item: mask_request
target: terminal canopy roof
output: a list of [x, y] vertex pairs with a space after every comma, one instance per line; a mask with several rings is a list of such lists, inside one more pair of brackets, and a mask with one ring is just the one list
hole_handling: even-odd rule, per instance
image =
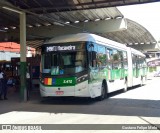
[[[19, 37], [15, 35], [19, 33], [19, 14], [5, 8], [6, 7], [17, 10], [26, 12], [27, 16], [27, 29], [36, 28], [42, 27], [61, 26], [69, 26], [82, 29], [82, 27], [75, 26], [75, 23], [83, 23], [99, 21], [106, 20], [106, 21], [112, 19], [124, 18], [123, 14], [115, 7], [118, 6], [137, 4], [140, 4], [152, 2], [156, 2], [158, 0], [0, 0], [0, 42], [7, 41], [14, 41], [19, 42]], [[114, 32], [110, 32], [99, 34], [102, 36], [106, 37], [110, 39], [127, 45], [148, 44], [152, 44], [156, 42], [153, 36], [142, 26], [132, 20], [126, 19], [127, 23], [127, 30], [118, 31]], [[50, 36], [45, 36], [33, 35], [27, 31], [27, 45], [34, 47], [38, 47], [42, 44], [44, 40], [50, 38]], [[14, 32], [15, 34], [10, 34]]]

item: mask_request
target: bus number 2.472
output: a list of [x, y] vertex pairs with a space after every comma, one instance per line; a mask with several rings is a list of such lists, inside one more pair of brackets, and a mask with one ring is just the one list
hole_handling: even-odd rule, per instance
[[63, 83], [67, 84], [68, 83], [72, 83], [72, 80], [64, 80]]

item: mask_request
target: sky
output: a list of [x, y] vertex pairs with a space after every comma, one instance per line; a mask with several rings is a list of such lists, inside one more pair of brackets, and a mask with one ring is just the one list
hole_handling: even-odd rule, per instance
[[157, 41], [160, 40], [160, 2], [153, 2], [155, 3], [141, 4], [137, 5], [125, 6], [117, 7], [120, 12], [124, 15], [124, 17], [134, 21], [138, 23], [147, 29], [153, 36]]

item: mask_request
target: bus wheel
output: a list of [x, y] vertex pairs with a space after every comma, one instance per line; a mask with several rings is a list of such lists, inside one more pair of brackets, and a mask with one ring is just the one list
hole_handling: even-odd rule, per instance
[[103, 81], [101, 88], [101, 96], [97, 97], [97, 100], [100, 101], [104, 100], [107, 96], [107, 88], [105, 83]]
[[127, 81], [125, 81], [124, 84], [123, 92], [126, 92], [127, 90]]

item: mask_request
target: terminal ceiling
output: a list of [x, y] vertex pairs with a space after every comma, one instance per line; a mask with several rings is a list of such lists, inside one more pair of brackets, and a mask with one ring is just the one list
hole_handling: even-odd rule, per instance
[[[12, 41], [19, 42], [19, 14], [13, 12], [8, 10], [4, 9], [4, 7], [10, 7], [10, 8], [26, 12], [27, 15], [27, 45], [34, 47], [38, 47], [42, 44], [44, 40], [52, 37], [45, 35], [42, 36], [33, 34], [28, 31], [33, 28], [35, 30], [42, 27], [46, 28], [50, 27], [50, 30], [54, 26], [60, 27], [67, 26], [77, 28], [83, 31], [83, 27], [79, 27], [77, 23], [82, 23], [84, 24], [90, 22], [107, 21], [122, 18], [124, 18], [123, 14], [115, 7], [118, 6], [137, 4], [140, 4], [152, 2], [156, 2], [158, 0], [1, 0], [0, 3], [0, 42], [7, 41]], [[132, 20], [126, 19], [127, 25], [127, 30], [117, 31], [115, 32], [97, 33], [112, 40], [128, 45], [139, 45], [137, 44], [145, 45], [143, 44], [151, 45], [155, 43], [156, 41], [152, 35], [142, 26]], [[53, 37], [57, 35], [55, 34]]]

